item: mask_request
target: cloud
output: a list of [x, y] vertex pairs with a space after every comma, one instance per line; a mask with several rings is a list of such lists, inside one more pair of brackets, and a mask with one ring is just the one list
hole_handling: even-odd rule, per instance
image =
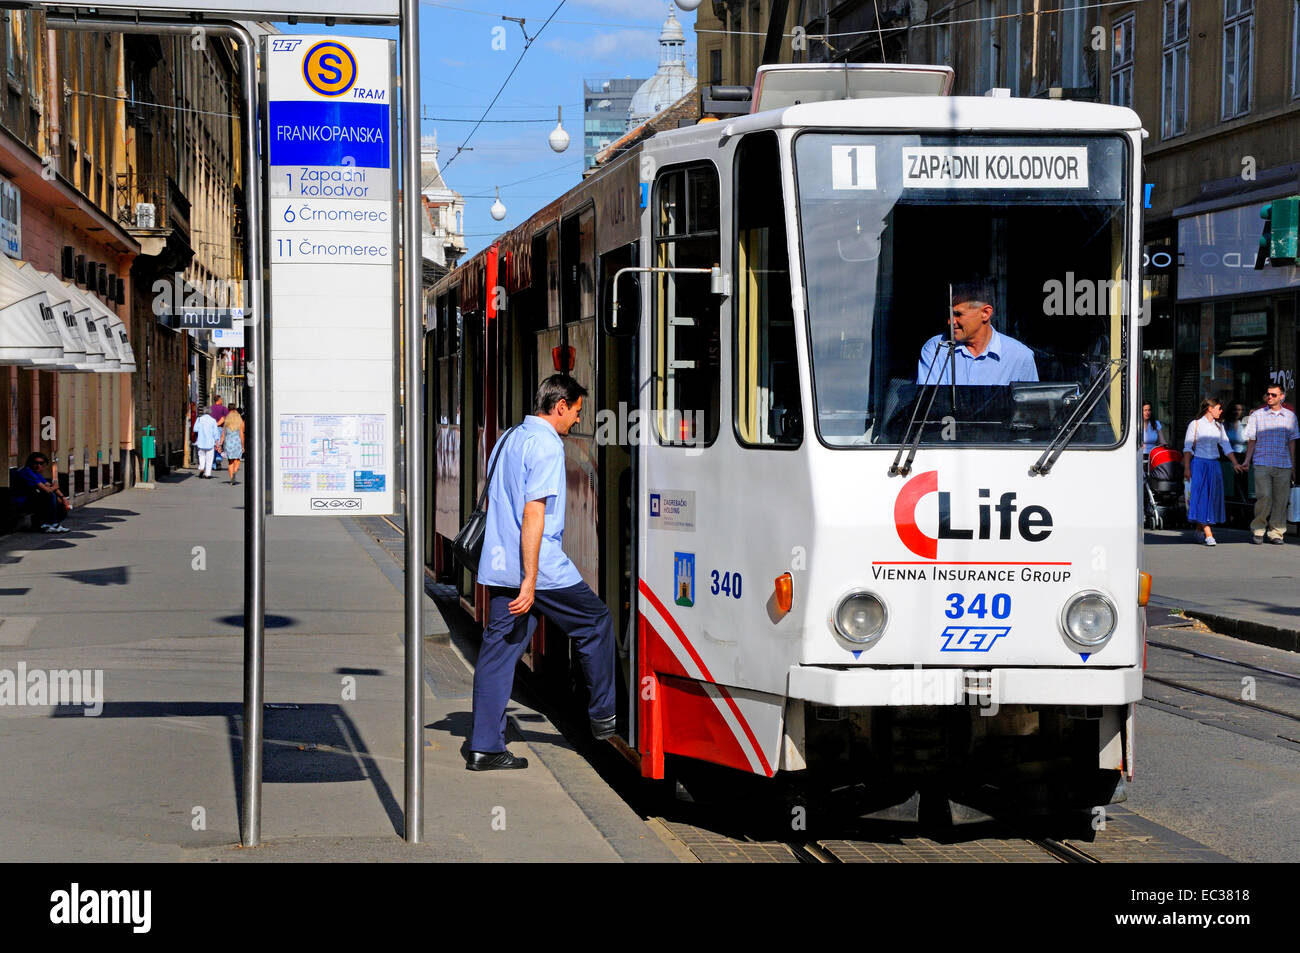
[[658, 58], [658, 35], [644, 31], [628, 30], [596, 32], [582, 39], [558, 38], [547, 41], [548, 49], [566, 58], [600, 60], [617, 60], [628, 62], [630, 72], [649, 69], [652, 73]]
[[464, 61], [443, 57], [439, 59], [443, 65], [451, 68], [460, 69], [468, 67], [469, 64]]

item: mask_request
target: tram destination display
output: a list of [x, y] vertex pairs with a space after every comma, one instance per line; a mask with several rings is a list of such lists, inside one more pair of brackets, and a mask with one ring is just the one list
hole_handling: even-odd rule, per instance
[[393, 44], [389, 40], [328, 36], [271, 36], [264, 41], [267, 81], [268, 249], [271, 271], [269, 336], [273, 515], [377, 515], [394, 513], [394, 288], [398, 261], [393, 180]]

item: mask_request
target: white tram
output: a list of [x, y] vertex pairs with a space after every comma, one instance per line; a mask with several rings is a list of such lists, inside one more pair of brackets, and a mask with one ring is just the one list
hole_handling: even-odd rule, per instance
[[[621, 742], [646, 777], [664, 777], [665, 755], [687, 756], [770, 777], [782, 772], [861, 785], [883, 806], [930, 788], [958, 801], [1094, 805], [1120, 798], [1133, 768], [1134, 706], [1141, 696], [1147, 578], [1140, 571], [1139, 429], [1136, 425], [1141, 127], [1132, 110], [1085, 103], [945, 96], [946, 71], [855, 68], [769, 74], [761, 112], [655, 134], [439, 282], [427, 345], [430, 466], [430, 565], [456, 578], [464, 605], [482, 621], [487, 605], [471, 574], [452, 567], [448, 545], [473, 503], [493, 440], [526, 413], [539, 378], [566, 368], [592, 391], [581, 424], [566, 440], [569, 465], [566, 549], [621, 625]], [[991, 306], [994, 334], [976, 361], [951, 320], [954, 289], [971, 287]], [[572, 686], [567, 639], [541, 628], [525, 663]], [[890, 93], [939, 72], [943, 81], [923, 95]]]

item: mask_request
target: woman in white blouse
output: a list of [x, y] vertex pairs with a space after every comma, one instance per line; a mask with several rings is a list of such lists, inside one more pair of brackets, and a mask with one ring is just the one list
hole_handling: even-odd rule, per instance
[[1237, 459], [1223, 426], [1219, 421], [1223, 410], [1220, 400], [1208, 397], [1201, 401], [1200, 415], [1188, 425], [1184, 446], [1184, 460], [1189, 463], [1188, 521], [1194, 524], [1200, 524], [1206, 545], [1216, 545], [1211, 526], [1225, 521], [1223, 477], [1219, 462], [1220, 449], [1231, 462], [1236, 473], [1247, 469]]

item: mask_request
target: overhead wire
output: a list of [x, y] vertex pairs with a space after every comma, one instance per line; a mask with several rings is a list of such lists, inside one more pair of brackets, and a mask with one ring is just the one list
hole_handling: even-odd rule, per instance
[[442, 168], [444, 172], [465, 151], [465, 146], [485, 121], [488, 114], [502, 94], [532, 45], [545, 30], [565, 4], [566, 0], [560, 0], [551, 14], [532, 37], [528, 38], [525, 30], [526, 43], [519, 56], [477, 123], [470, 131], [456, 151]]

